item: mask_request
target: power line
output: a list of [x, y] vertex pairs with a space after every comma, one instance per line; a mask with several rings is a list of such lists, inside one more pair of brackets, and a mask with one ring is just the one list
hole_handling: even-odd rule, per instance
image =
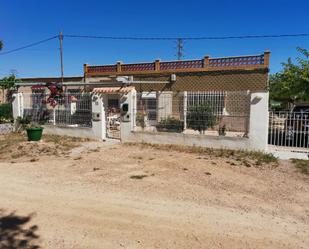
[[[273, 38], [277, 38], [300, 37], [308, 37], [309, 33], [301, 33], [297, 34], [288, 34], [266, 35], [254, 35], [232, 36], [221, 36], [189, 37], [145, 37], [123, 36], [105, 36], [83, 35], [71, 35], [73, 34], [64, 35], [61, 37], [74, 38], [97, 39], [116, 40], [164, 40], [174, 40], [178, 42], [180, 39], [181, 41], [188, 40], [217, 40], [240, 39], [252, 39]], [[56, 35], [46, 39], [26, 45], [21, 47], [0, 53], [0, 55], [5, 55], [35, 46], [60, 37]]]
[[298, 34], [288, 34], [266, 35], [254, 35], [232, 36], [218, 36], [186, 37], [145, 37], [123, 36], [107, 36], [85, 35], [71, 35], [73, 34], [64, 35], [64, 37], [72, 38], [76, 38], [97, 39], [118, 40], [176, 40], [178, 41], [179, 39], [186, 40], [217, 40], [238, 39], [250, 39], [271, 38], [277, 38], [298, 37], [304, 37], [309, 36], [309, 33], [302, 33]]
[[8, 54], [21, 50], [31, 47], [36, 46], [38, 45], [57, 38], [60, 36], [56, 35], [58, 36], [53, 36], [49, 38], [36, 42], [30, 44], [14, 49], [4, 52], [0, 53], [0, 55], [4, 55]]

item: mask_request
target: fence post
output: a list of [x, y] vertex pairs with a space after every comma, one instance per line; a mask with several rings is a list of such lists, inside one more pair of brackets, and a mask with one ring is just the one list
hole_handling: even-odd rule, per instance
[[54, 106], [53, 109], [53, 125], [56, 125], [56, 110]]
[[268, 141], [268, 132], [269, 118], [268, 105], [269, 93], [264, 91], [265, 92], [257, 92], [251, 93], [250, 113], [249, 132], [249, 136], [251, 147], [251, 149], [263, 151], [267, 151]]
[[132, 89], [130, 92], [126, 93], [124, 97], [121, 101], [121, 109], [123, 105], [127, 105], [128, 109], [126, 113], [122, 114], [121, 119], [121, 126], [120, 131], [121, 131], [120, 135], [121, 141], [124, 141], [129, 138], [132, 131], [134, 130], [135, 122], [136, 100], [137, 102], [136, 94], [136, 90]]
[[188, 129], [187, 128], [187, 91], [184, 91], [183, 94], [183, 105], [184, 109], [183, 112], [184, 110], [183, 116], [184, 114], [184, 130]]
[[17, 119], [17, 117], [23, 117], [24, 106], [23, 103], [23, 94], [21, 93], [16, 93], [14, 94], [13, 95], [13, 100], [12, 104], [13, 116], [14, 119]]
[[105, 95], [99, 94], [94, 94], [92, 97], [92, 129], [95, 137], [99, 139], [106, 139], [106, 120], [103, 102], [103, 96]]

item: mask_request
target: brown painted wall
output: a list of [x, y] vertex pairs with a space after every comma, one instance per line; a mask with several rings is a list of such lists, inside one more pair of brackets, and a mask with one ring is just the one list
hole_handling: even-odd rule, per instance
[[[138, 92], [145, 91], [210, 91], [214, 90], [231, 91], [241, 91], [246, 90], [255, 91], [266, 90], [267, 88], [268, 70], [264, 69], [258, 70], [220, 71], [216, 72], [182, 73], [176, 74], [177, 76], [176, 82], [169, 84], [133, 84]], [[169, 80], [170, 75], [161, 75], [153, 76], [155, 75], [142, 75], [134, 76], [134, 80], [159, 81], [164, 81]]]

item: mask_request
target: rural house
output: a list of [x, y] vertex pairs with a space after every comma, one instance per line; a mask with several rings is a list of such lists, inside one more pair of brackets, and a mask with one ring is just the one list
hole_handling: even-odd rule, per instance
[[[172, 61], [162, 62], [159, 59], [153, 62], [145, 63], [124, 64], [120, 62], [114, 65], [102, 65], [96, 66], [84, 65], [84, 76], [85, 82], [107, 82], [118, 76], [127, 76], [132, 77], [130, 85], [135, 87], [137, 94], [137, 102], [136, 109], [137, 115], [136, 126], [146, 126], [142, 128], [149, 131], [156, 130], [160, 127], [160, 122], [166, 122], [168, 118], [173, 118], [173, 120], [169, 120], [170, 130], [183, 130], [182, 126], [186, 126], [187, 121], [186, 113], [191, 107], [207, 102], [218, 121], [216, 129], [221, 125], [228, 131], [234, 132], [234, 135], [246, 136], [249, 128], [250, 104], [250, 93], [258, 91], [267, 91], [267, 85], [270, 53], [266, 52], [260, 55], [217, 58], [211, 58], [207, 56], [199, 60]], [[110, 94], [108, 98], [108, 107], [119, 107], [119, 95], [114, 95]], [[191, 129], [199, 125], [191, 123]]]
[[[165, 61], [156, 60], [155, 62], [127, 64], [119, 62], [113, 65], [84, 65], [84, 77], [46, 78], [40, 78], [22, 79], [18, 92], [22, 94], [22, 109], [18, 115], [31, 116], [33, 121], [39, 121], [53, 126], [57, 126], [74, 128], [74, 134], [81, 134], [87, 136], [98, 136], [78, 128], [88, 128], [95, 129], [100, 132], [99, 138], [122, 138], [121, 125], [130, 124], [126, 129], [134, 132], [159, 134], [157, 132], [192, 135], [205, 135], [238, 138], [250, 138], [251, 140], [242, 140], [238, 148], [249, 146], [263, 149], [267, 146], [268, 100], [267, 87], [270, 52], [257, 55], [216, 58], [205, 57], [199, 60]], [[56, 83], [62, 93], [51, 93], [51, 83]], [[93, 96], [100, 94], [101, 102], [94, 101]], [[254, 97], [257, 101], [264, 100], [256, 106], [252, 101]], [[263, 114], [263, 121], [257, 119], [256, 114]], [[257, 136], [250, 136], [255, 132], [263, 135]], [[101, 127], [94, 128], [99, 122]], [[255, 139], [260, 141], [251, 142]]]

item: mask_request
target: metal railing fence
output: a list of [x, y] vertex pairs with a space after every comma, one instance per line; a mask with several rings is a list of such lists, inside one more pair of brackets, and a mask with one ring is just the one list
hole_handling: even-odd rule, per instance
[[300, 112], [282, 111], [269, 111], [269, 124], [268, 143], [272, 145], [280, 146], [293, 147], [305, 148], [309, 148], [309, 113]]
[[91, 93], [64, 93], [56, 97], [51, 98], [49, 94], [45, 93], [24, 93], [23, 108], [23, 117], [30, 119], [31, 122], [42, 124], [46, 124], [66, 126], [79, 127], [91, 127], [92, 123], [91, 121], [92, 115]]
[[184, 132], [189, 133], [204, 133], [222, 135], [234, 133], [235, 136], [247, 136], [249, 129], [250, 105], [250, 93], [246, 91], [237, 91], [239, 92], [225, 91], [197, 92], [165, 92], [137, 93], [136, 122], [137, 129], [142, 129], [148, 131]]

